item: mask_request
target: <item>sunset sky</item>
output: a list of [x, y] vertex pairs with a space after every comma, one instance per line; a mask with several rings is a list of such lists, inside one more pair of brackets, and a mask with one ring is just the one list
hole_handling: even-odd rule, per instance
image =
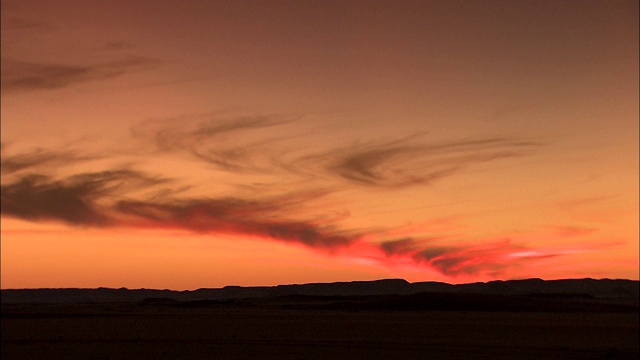
[[638, 140], [639, 136], [638, 1], [511, 1], [314, 1], [2, 0], [1, 87], [2, 193], [1, 202], [1, 288], [70, 287], [108, 287], [190, 289], [231, 285], [266, 285], [394, 278], [455, 283], [528, 278], [638, 278]]

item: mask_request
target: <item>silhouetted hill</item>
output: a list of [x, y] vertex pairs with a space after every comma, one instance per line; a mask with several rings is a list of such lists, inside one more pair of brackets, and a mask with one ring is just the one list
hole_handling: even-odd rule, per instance
[[[398, 301], [406, 306], [411, 303], [423, 304], [440, 297], [442, 304], [469, 301], [478, 303], [482, 299], [501, 302], [508, 307], [511, 303], [533, 298], [539, 303], [555, 297], [591, 299], [627, 299], [634, 304], [639, 297], [639, 282], [632, 280], [588, 279], [546, 280], [536, 279], [501, 281], [455, 285], [436, 282], [426, 282], [410, 283], [402, 279], [384, 279], [386, 280], [281, 285], [270, 287], [251, 287], [229, 286], [217, 289], [202, 289], [182, 291], [143, 289], [112, 289], [108, 288], [88, 289], [67, 288], [63, 289], [8, 289], [0, 291], [2, 304], [39, 303], [79, 303], [138, 302], [172, 304], [176, 302], [197, 302], [253, 299], [286, 299], [290, 302], [294, 301], [309, 301], [314, 298], [337, 300], [330, 303], [334, 306], [342, 299], [350, 304], [367, 303], [372, 306], [396, 308], [401, 305], [388, 305]], [[424, 294], [430, 294], [431, 298]]]

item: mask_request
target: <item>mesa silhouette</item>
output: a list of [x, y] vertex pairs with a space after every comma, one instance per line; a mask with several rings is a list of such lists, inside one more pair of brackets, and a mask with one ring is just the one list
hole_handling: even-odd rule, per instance
[[588, 279], [545, 280], [539, 279], [496, 281], [455, 285], [438, 282], [424, 282], [410, 283], [402, 279], [383, 279], [385, 280], [303, 284], [251, 287], [227, 286], [222, 288], [179, 291], [170, 290], [111, 288], [83, 289], [72, 288], [54, 289], [3, 289], [1, 299], [3, 305], [18, 304], [59, 304], [116, 303], [128, 302], [144, 306], [193, 307], [222, 306], [265, 307], [308, 309], [418, 311], [426, 310], [501, 311], [616, 312], [639, 311], [639, 282], [634, 280]]

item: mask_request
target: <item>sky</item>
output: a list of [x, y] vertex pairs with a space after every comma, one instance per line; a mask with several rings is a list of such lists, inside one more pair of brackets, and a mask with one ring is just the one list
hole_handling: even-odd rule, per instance
[[639, 278], [638, 198], [639, 143], [638, 2], [625, 0], [353, 1], [2, 0], [1, 17], [1, 288], [111, 287], [176, 289], [403, 278], [407, 280], [458, 283], [530, 278]]

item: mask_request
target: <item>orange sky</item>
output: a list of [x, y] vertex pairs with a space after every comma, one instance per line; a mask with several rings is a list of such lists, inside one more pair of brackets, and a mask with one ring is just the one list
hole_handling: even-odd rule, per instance
[[1, 288], [68, 287], [190, 288], [358, 280], [398, 277], [413, 281], [467, 282], [536, 277], [548, 279], [583, 277], [638, 279], [638, 1], [184, 1], [2, 0], [2, 217]]

